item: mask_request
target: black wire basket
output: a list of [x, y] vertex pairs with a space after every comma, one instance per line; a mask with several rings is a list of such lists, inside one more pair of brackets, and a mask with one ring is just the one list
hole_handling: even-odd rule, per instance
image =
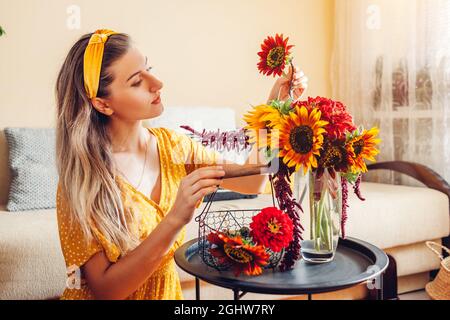
[[[238, 234], [242, 236], [249, 235], [250, 228], [249, 227], [253, 217], [259, 213], [263, 209], [228, 210], [209, 211], [215, 194], [214, 191], [209, 198], [201, 214], [196, 217], [195, 221], [199, 223], [198, 242], [199, 253], [202, 259], [205, 264], [219, 271], [225, 271], [230, 270], [232, 263], [219, 263], [218, 259], [211, 254], [209, 250], [215, 246], [206, 239], [211, 232], [221, 232], [231, 236]], [[264, 266], [264, 269], [275, 269], [278, 265], [284, 253], [284, 248], [279, 252], [275, 252], [266, 247], [266, 251], [270, 257], [267, 265]], [[275, 202], [273, 183], [273, 176], [269, 175], [272, 195], [273, 206], [276, 207]]]

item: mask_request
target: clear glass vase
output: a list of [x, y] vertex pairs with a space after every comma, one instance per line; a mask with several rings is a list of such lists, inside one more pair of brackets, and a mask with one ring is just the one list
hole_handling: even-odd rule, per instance
[[338, 172], [333, 178], [326, 168], [324, 172], [319, 178], [316, 172], [308, 172], [305, 176], [301, 173], [295, 173], [294, 182], [295, 189], [294, 191], [297, 198], [304, 209], [309, 205], [309, 232], [301, 243], [301, 253], [304, 260], [311, 263], [324, 263], [332, 261], [334, 257], [339, 239], [341, 223], [342, 201], [341, 178]]

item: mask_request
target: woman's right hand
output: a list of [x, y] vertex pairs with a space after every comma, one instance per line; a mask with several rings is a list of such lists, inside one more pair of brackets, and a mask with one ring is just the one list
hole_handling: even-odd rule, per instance
[[167, 216], [169, 216], [183, 226], [187, 224], [191, 221], [197, 205], [198, 203], [204, 196], [217, 190], [223, 180], [225, 173], [222, 166], [214, 166], [210, 167], [203, 167], [198, 169], [181, 179], [181, 180], [174, 204]]

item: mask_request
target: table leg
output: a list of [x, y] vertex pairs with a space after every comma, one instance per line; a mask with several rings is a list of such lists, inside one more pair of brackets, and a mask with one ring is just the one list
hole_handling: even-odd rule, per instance
[[384, 276], [384, 273], [380, 275], [379, 283], [379, 287], [377, 291], [377, 300], [384, 300], [384, 294], [383, 296], [384, 291], [384, 287], [383, 289], [384, 284], [383, 280]]
[[195, 282], [196, 292], [196, 300], [200, 300], [200, 285], [199, 280], [196, 276], [195, 278]]
[[240, 289], [233, 289], [234, 296], [234, 300], [236, 301], [240, 299], [239, 290]]
[[308, 301], [311, 301], [312, 299], [312, 294], [308, 294]]

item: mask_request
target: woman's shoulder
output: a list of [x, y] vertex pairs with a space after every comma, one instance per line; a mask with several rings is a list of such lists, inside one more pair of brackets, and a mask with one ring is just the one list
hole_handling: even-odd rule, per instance
[[180, 143], [182, 144], [191, 143], [190, 139], [186, 134], [182, 133], [179, 132], [174, 129], [165, 127], [158, 127], [156, 128], [148, 127], [151, 131], [158, 135], [165, 145], [166, 144], [170, 144], [171, 147], [175, 147], [179, 145]]
[[166, 127], [153, 127], [147, 126], [148, 129], [157, 134], [162, 135], [175, 136], [182, 135], [184, 134], [180, 133], [174, 129]]

